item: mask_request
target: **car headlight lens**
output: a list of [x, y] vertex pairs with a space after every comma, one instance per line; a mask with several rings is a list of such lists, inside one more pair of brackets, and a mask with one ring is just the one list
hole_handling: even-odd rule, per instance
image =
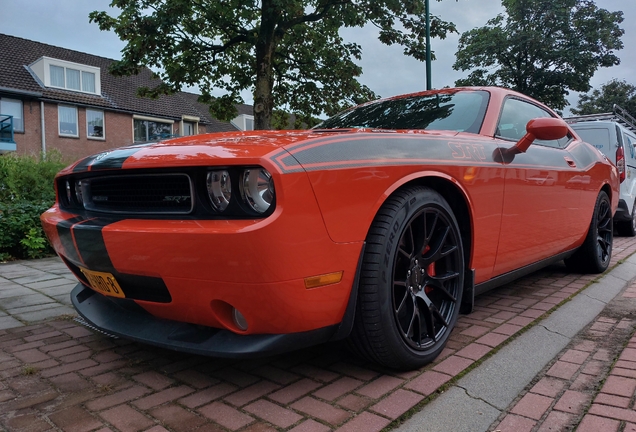
[[229, 205], [231, 198], [231, 181], [229, 173], [227, 170], [208, 171], [207, 178], [207, 189], [213, 208], [218, 212], [223, 212]]
[[266, 170], [262, 168], [251, 168], [243, 171], [241, 179], [241, 191], [243, 198], [252, 210], [262, 214], [268, 210], [274, 201], [275, 193], [273, 180], [271, 174]]

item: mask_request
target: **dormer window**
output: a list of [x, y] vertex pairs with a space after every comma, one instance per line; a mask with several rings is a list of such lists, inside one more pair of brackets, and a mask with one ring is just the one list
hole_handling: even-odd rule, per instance
[[57, 88], [86, 93], [101, 95], [100, 68], [46, 57], [42, 57], [29, 66], [30, 68], [46, 87]]

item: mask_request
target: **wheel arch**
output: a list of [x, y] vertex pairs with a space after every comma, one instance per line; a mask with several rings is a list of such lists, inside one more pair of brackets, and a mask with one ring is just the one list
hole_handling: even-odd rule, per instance
[[444, 174], [430, 172], [432, 173], [424, 173], [420, 176], [408, 178], [402, 182], [393, 186], [384, 196], [382, 201], [376, 205], [376, 215], [383, 203], [397, 192], [412, 186], [423, 186], [431, 188], [441, 194], [451, 207], [459, 226], [463, 247], [466, 266], [468, 269], [472, 261], [473, 241], [473, 217], [472, 206], [467, 191], [453, 178]]
[[471, 313], [474, 307], [474, 270], [472, 266], [472, 261], [474, 246], [474, 223], [473, 206], [467, 192], [457, 180], [443, 173], [435, 172], [427, 172], [405, 178], [402, 182], [396, 184], [384, 195], [383, 200], [376, 205], [375, 215], [387, 199], [397, 192], [412, 186], [425, 186], [441, 194], [451, 208], [458, 224], [463, 247], [466, 272], [464, 279], [464, 293], [460, 312], [465, 314]]

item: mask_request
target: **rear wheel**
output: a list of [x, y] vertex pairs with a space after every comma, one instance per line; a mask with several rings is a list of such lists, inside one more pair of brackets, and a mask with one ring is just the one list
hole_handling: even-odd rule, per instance
[[601, 273], [607, 269], [611, 258], [613, 238], [613, 219], [609, 197], [604, 191], [601, 191], [597, 199], [591, 223], [585, 240], [581, 247], [569, 258], [564, 261], [569, 270], [584, 273]]
[[622, 236], [632, 237], [636, 236], [636, 200], [635, 202], [632, 211], [631, 215], [631, 219], [628, 221], [623, 221], [617, 224], [618, 233]]
[[369, 233], [360, 277], [359, 298], [351, 341], [356, 351], [371, 360], [391, 368], [400, 369], [411, 369], [420, 367], [436, 358], [444, 347], [456, 322], [461, 300], [465, 265], [461, 239], [457, 222], [450, 207], [443, 197], [435, 191], [424, 187], [414, 187], [398, 192], [390, 197], [377, 214]]

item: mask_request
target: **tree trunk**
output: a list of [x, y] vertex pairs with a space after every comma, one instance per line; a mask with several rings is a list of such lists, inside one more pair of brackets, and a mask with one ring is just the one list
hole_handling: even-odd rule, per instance
[[281, 15], [279, 11], [273, 6], [271, 0], [263, 0], [261, 12], [261, 25], [255, 49], [256, 53], [256, 75], [254, 95], [254, 128], [258, 130], [267, 130], [272, 129], [273, 97], [272, 94], [274, 79], [273, 70], [273, 55], [275, 50], [277, 39], [275, 33], [278, 20]]

